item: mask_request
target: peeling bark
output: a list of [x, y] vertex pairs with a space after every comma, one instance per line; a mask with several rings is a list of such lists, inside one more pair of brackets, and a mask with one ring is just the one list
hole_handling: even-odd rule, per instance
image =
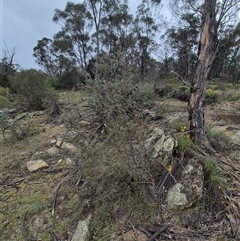
[[204, 7], [201, 34], [199, 46], [197, 70], [191, 83], [189, 105], [188, 103], [189, 121], [189, 127], [193, 140], [202, 147], [212, 150], [206, 137], [205, 120], [203, 104], [205, 97], [206, 84], [212, 65], [214, 59], [218, 50], [217, 38], [216, 19], [215, 9], [216, 5], [216, 0], [205, 0]]

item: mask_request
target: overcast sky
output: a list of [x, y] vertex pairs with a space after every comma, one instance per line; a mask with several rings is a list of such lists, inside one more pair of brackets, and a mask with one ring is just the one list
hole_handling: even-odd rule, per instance
[[[15, 60], [23, 69], [34, 68], [38, 68], [38, 67], [33, 56], [33, 48], [37, 45], [37, 41], [45, 37], [52, 38], [54, 34], [60, 30], [60, 26], [53, 22], [52, 19], [55, 9], [64, 10], [68, 0], [0, 0], [0, 34], [1, 60], [3, 56], [3, 50], [7, 48], [11, 51], [14, 47], [16, 51]], [[129, 5], [132, 13], [134, 13], [141, 0], [129, 0]], [[71, 0], [71, 2], [77, 3], [81, 2], [81, 0]]]

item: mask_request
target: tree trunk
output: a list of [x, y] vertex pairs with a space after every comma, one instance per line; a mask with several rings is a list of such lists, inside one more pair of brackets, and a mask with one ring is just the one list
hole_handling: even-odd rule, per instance
[[215, 10], [216, 0], [205, 0], [203, 14], [202, 26], [199, 47], [198, 58], [198, 62], [196, 72], [193, 79], [191, 83], [190, 96], [188, 107], [189, 119], [189, 127], [193, 140], [203, 148], [211, 149], [206, 136], [205, 122], [205, 118], [204, 113], [203, 104], [205, 97], [206, 84], [211, 68], [212, 64], [217, 52], [218, 47], [217, 42], [216, 17]]

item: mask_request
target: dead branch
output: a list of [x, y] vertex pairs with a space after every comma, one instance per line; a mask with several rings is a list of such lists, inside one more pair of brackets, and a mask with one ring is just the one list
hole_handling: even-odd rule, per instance
[[179, 77], [179, 78], [183, 83], [184, 84], [188, 86], [190, 88], [191, 88], [190, 84], [187, 83], [182, 77], [183, 76], [181, 76], [177, 73], [173, 71], [171, 71], [172, 73]]
[[101, 132], [106, 125], [104, 124], [106, 123], [101, 123], [96, 129], [89, 139], [88, 145], [89, 144], [94, 140], [94, 139], [97, 134]]
[[143, 232], [148, 236], [151, 237], [148, 240], [148, 241], [159, 240], [157, 237], [161, 235], [165, 237], [169, 235], [166, 234], [162, 232], [166, 231], [169, 228], [173, 226], [168, 224], [166, 225], [165, 225], [161, 227], [147, 227], [139, 226], [138, 229]]
[[59, 190], [61, 186], [64, 182], [69, 180], [72, 174], [72, 173], [68, 171], [60, 181], [60, 183], [59, 181], [55, 187], [54, 186], [53, 197], [52, 212], [51, 211], [52, 215], [53, 217], [55, 213], [56, 200], [57, 198], [58, 190]]
[[53, 169], [42, 169], [42, 172], [47, 173], [53, 173], [60, 172], [64, 169], [60, 168], [57, 168]]
[[28, 237], [27, 230], [26, 232], [25, 224], [27, 213], [27, 211], [25, 211], [22, 217], [21, 224], [21, 231], [23, 236], [25, 240], [30, 241], [37, 241], [37, 239], [32, 237]]
[[53, 240], [54, 241], [58, 241], [58, 238], [55, 234], [50, 228], [48, 231], [48, 233], [49, 233]]

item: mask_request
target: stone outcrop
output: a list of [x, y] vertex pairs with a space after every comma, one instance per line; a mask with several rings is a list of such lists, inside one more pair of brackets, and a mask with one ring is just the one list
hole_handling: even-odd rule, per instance
[[155, 158], [160, 157], [160, 155], [163, 159], [164, 160], [170, 156], [171, 156], [174, 149], [177, 145], [177, 141], [174, 138], [167, 134], [165, 134], [163, 130], [159, 128], [155, 128], [152, 133], [150, 138], [148, 139], [147, 140], [145, 146], [148, 151], [152, 152], [152, 156]]
[[167, 207], [170, 210], [183, 210], [189, 207], [190, 207], [200, 199], [202, 195], [203, 189], [203, 170], [202, 165], [195, 160], [193, 159], [194, 160], [189, 160], [189, 164], [185, 166], [181, 176], [180, 181], [171, 187], [168, 191], [166, 199]]
[[85, 220], [81, 221], [80, 220], [77, 226], [76, 230], [71, 240], [72, 241], [86, 241], [88, 240], [89, 232], [89, 226], [91, 221], [92, 215], [90, 214]]

